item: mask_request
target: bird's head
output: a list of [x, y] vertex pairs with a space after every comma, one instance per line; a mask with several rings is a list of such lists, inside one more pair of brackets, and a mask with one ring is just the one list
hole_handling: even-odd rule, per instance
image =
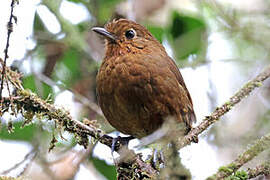
[[139, 24], [129, 20], [125, 19], [121, 19], [117, 20], [113, 20], [111, 23], [106, 24], [104, 28], [96, 27], [92, 28], [93, 31], [99, 34], [104, 36], [106, 40], [106, 57], [116, 56], [123, 55], [129, 53], [135, 54], [138, 53], [151, 53], [157, 50], [165, 51], [163, 47], [153, 36], [146, 28]]

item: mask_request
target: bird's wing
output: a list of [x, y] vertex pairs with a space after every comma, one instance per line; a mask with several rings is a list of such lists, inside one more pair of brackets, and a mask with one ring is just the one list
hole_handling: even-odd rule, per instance
[[[187, 133], [191, 128], [193, 122], [196, 122], [196, 117], [193, 109], [193, 105], [191, 97], [186, 86], [183, 78], [177, 66], [173, 60], [168, 56], [162, 56], [155, 54], [149, 55], [140, 55], [143, 57], [137, 56], [137, 61], [142, 60], [145, 62], [139, 62], [146, 67], [146, 66], [150, 69], [152, 79], [154, 79], [156, 83], [152, 83], [151, 85], [153, 89], [157, 89], [158, 93], [164, 93], [165, 96], [160, 95], [160, 102], [162, 102], [164, 106], [171, 106], [178, 109], [178, 113], [180, 113], [181, 118], [183, 122], [187, 125]], [[176, 94], [170, 94], [174, 92]], [[177, 105], [175, 104], [177, 101]], [[140, 71], [141, 73], [141, 68]], [[158, 102], [158, 97], [157, 100]], [[168, 102], [166, 103], [163, 102]]]
[[187, 113], [183, 112], [184, 117], [187, 117], [184, 120], [185, 123], [191, 128], [192, 123], [196, 122], [196, 117], [193, 108], [193, 103], [189, 92], [186, 86], [183, 78], [179, 70], [179, 69], [174, 61], [169, 56], [168, 59], [166, 62], [167, 62], [169, 66], [171, 71], [173, 72], [177, 79], [179, 83], [184, 89], [188, 98], [189, 102], [186, 103], [186, 104], [188, 111]]

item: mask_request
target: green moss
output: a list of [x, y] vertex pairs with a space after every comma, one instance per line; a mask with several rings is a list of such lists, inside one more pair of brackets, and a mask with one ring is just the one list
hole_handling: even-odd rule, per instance
[[232, 169], [228, 166], [221, 166], [218, 171], [221, 172], [226, 173], [224, 174], [229, 174], [233, 173], [233, 169]]
[[225, 104], [228, 109], [230, 110], [233, 106], [234, 105], [230, 102], [226, 102]]
[[16, 92], [22, 96], [26, 97], [31, 95], [31, 92], [29, 90], [25, 90], [21, 89], [22, 90], [19, 90]]
[[230, 163], [227, 167], [233, 170], [236, 170], [237, 168], [236, 164], [232, 163]]
[[243, 171], [238, 171], [236, 172], [232, 175], [226, 178], [225, 180], [247, 180], [248, 179], [248, 175], [247, 172], [242, 170]]
[[25, 119], [24, 123], [22, 124], [22, 128], [26, 125], [32, 124], [31, 123], [35, 114], [35, 112], [31, 111], [25, 111], [23, 114], [23, 116]]
[[263, 83], [261, 82], [256, 82], [253, 84], [257, 87], [259, 87], [263, 85]]

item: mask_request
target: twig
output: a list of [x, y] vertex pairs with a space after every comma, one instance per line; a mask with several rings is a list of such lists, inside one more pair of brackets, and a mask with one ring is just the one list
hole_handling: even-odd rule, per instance
[[[12, 171], [13, 170], [17, 168], [22, 164], [29, 159], [30, 159], [30, 161], [35, 158], [36, 154], [36, 150], [35, 148], [33, 149], [28, 153], [25, 155], [24, 159], [16, 164], [10, 168], [0, 173], [0, 174], [5, 175]], [[27, 166], [23, 169], [25, 170], [25, 169]], [[24, 172], [23, 170], [22, 173]]]
[[175, 143], [172, 141], [169, 148], [165, 149], [162, 151], [165, 159], [164, 165], [165, 163], [165, 167], [161, 169], [161, 172], [159, 176], [159, 180], [160, 179], [179, 180], [180, 179], [190, 180], [192, 176], [190, 170], [185, 167], [182, 163], [178, 150]]
[[101, 110], [98, 106], [98, 105], [92, 102], [87, 98], [74, 90], [70, 88], [66, 87], [65, 86], [65, 85], [54, 82], [52, 79], [42, 74], [38, 73], [37, 73], [33, 71], [36, 77], [43, 82], [50, 86], [56, 86], [62, 90], [66, 90], [71, 91], [80, 102], [84, 105], [88, 107], [96, 113], [101, 117], [104, 119], [106, 119], [105, 118]]
[[11, 11], [9, 21], [7, 25], [8, 32], [7, 33], [7, 38], [6, 47], [4, 51], [5, 55], [4, 60], [4, 64], [2, 66], [1, 82], [0, 93], [0, 100], [2, 103], [2, 94], [4, 82], [5, 75], [6, 63], [8, 56], [8, 52], [10, 36], [13, 31], [13, 24], [12, 20], [14, 19], [16, 23], [17, 20], [15, 16], [13, 15], [13, 11], [15, 4], [16, 0], [12, 0], [11, 5]]
[[265, 70], [258, 75], [252, 80], [245, 84], [236, 94], [231, 97], [229, 101], [225, 103], [221, 106], [216, 108], [214, 112], [209, 116], [206, 116], [200, 124], [196, 127], [191, 130], [183, 139], [179, 144], [179, 148], [183, 147], [190, 144], [194, 138], [196, 138], [203, 132], [211, 125], [217, 121], [219, 120], [219, 118], [232, 109], [233, 105], [234, 106], [247, 96], [256, 88], [262, 86], [262, 82], [268, 78], [270, 77], [270, 66], [268, 66]]
[[[5, 72], [7, 80], [12, 84], [15, 89], [23, 89], [23, 86], [21, 84], [21, 80], [22, 74], [19, 73], [15, 71], [11, 70], [11, 68], [9, 67], [4, 68], [6, 69]], [[3, 67], [4, 62], [0, 57], [0, 63]]]
[[[224, 179], [224, 178], [229, 176], [235, 172], [241, 167], [249, 161], [265, 150], [270, 148], [270, 133], [258, 140], [243, 153], [236, 159], [231, 163], [226, 166], [220, 168], [218, 172], [214, 175], [208, 178], [208, 180], [219, 180]], [[255, 174], [256, 174], [253, 170], [250, 175]], [[268, 166], [267, 166], [268, 168], [270, 167]]]

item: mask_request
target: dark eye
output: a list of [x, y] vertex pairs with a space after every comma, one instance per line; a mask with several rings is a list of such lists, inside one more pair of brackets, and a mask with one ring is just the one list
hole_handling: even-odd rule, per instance
[[125, 34], [125, 35], [127, 38], [128, 39], [132, 39], [135, 35], [135, 31], [133, 30], [127, 30]]

